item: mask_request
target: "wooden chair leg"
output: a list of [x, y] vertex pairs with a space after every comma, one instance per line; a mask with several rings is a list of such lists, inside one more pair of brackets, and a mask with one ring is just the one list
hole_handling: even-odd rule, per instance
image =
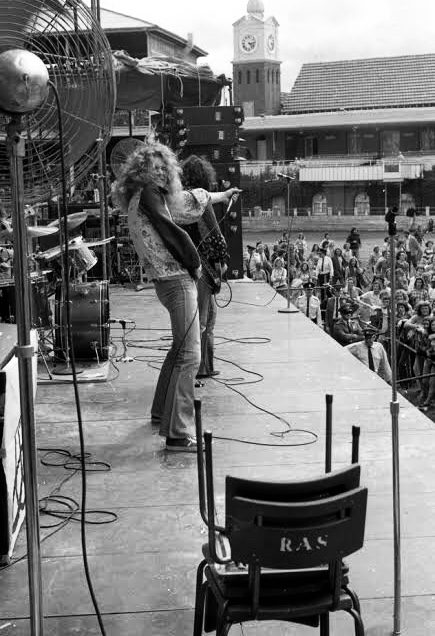
[[193, 636], [201, 636], [203, 627], [204, 609], [205, 597], [207, 586], [207, 582], [203, 583], [203, 577], [204, 569], [207, 563], [205, 559], [199, 564], [197, 569], [195, 599], [195, 608], [194, 619]]
[[325, 613], [320, 615], [320, 636], [330, 636], [329, 621], [329, 613]]
[[348, 594], [352, 601], [354, 609], [360, 614], [361, 614], [361, 610], [360, 603], [359, 599], [356, 593], [353, 589], [346, 585], [342, 589]]
[[352, 608], [353, 609], [345, 610], [345, 611], [350, 614], [353, 618], [354, 619], [355, 631], [355, 636], [364, 636], [365, 632], [363, 622], [360, 614], [356, 610]]

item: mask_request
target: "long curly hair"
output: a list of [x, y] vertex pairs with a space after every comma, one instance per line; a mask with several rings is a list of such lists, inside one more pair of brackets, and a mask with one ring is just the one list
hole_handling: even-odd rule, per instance
[[181, 169], [174, 153], [169, 147], [162, 144], [150, 136], [146, 141], [129, 156], [121, 170], [120, 174], [114, 184], [112, 193], [115, 201], [124, 211], [128, 211], [128, 205], [131, 198], [148, 183], [152, 183], [152, 177], [150, 173], [150, 168], [152, 160], [157, 157], [163, 162], [167, 170], [168, 178], [166, 201], [170, 210], [174, 212], [182, 207], [182, 201]]
[[186, 189], [201, 188], [211, 191], [216, 181], [216, 174], [215, 170], [210, 162], [202, 156], [190, 155], [181, 163], [182, 173], [182, 177], [181, 177], [183, 185]]

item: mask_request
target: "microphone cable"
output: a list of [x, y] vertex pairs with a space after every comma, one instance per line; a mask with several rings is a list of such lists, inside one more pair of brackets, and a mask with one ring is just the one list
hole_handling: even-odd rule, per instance
[[67, 340], [69, 351], [76, 408], [80, 448], [80, 462], [82, 479], [80, 517], [82, 557], [86, 580], [91, 599], [102, 636], [106, 636], [106, 632], [97, 600], [94, 590], [90, 573], [87, 551], [86, 534], [86, 506], [87, 494], [85, 448], [82, 417], [75, 360], [71, 322], [71, 310], [69, 264], [68, 228], [67, 190], [65, 161], [64, 134], [62, 111], [59, 94], [54, 83], [50, 81], [48, 83], [52, 89], [55, 99], [58, 119], [60, 155], [62, 180], [62, 217], [64, 228], [64, 274], [67, 333]]

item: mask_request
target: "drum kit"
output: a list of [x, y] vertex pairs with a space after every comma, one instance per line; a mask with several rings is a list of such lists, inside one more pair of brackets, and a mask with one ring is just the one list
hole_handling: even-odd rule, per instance
[[[87, 281], [87, 274], [99, 260], [91, 248], [109, 243], [113, 237], [104, 240], [88, 242], [79, 235], [68, 240], [68, 251], [70, 314], [74, 357], [78, 360], [93, 360], [98, 363], [109, 358], [109, 294], [107, 281]], [[38, 330], [39, 338], [39, 353], [43, 359], [47, 373], [51, 379], [46, 357], [51, 355], [55, 365], [52, 373], [68, 374], [70, 352], [68, 343], [64, 275], [65, 246], [58, 246], [29, 255], [29, 271], [29, 279], [32, 326]], [[8, 241], [4, 246], [0, 245], [0, 322], [15, 323], [15, 285], [12, 276], [13, 249]], [[57, 220], [46, 226], [27, 227], [28, 237], [33, 239], [58, 233], [61, 226]], [[68, 215], [67, 224], [68, 231], [78, 228], [87, 219], [86, 211]], [[11, 239], [12, 229], [9, 223], [3, 219], [0, 223], [0, 240]]]

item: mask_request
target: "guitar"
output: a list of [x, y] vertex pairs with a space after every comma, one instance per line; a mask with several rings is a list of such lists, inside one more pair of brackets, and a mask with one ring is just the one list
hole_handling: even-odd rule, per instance
[[199, 246], [198, 251], [203, 269], [208, 274], [209, 282], [211, 285], [212, 294], [216, 294], [220, 292], [223, 273], [222, 268], [222, 264], [227, 257], [227, 245], [225, 239], [218, 229], [209, 233]]
[[211, 294], [217, 294], [221, 291], [222, 275], [222, 265], [220, 261], [217, 261], [215, 266], [212, 265], [209, 259], [204, 256], [200, 251], [199, 254], [203, 270], [208, 274], [208, 280], [211, 285]]

